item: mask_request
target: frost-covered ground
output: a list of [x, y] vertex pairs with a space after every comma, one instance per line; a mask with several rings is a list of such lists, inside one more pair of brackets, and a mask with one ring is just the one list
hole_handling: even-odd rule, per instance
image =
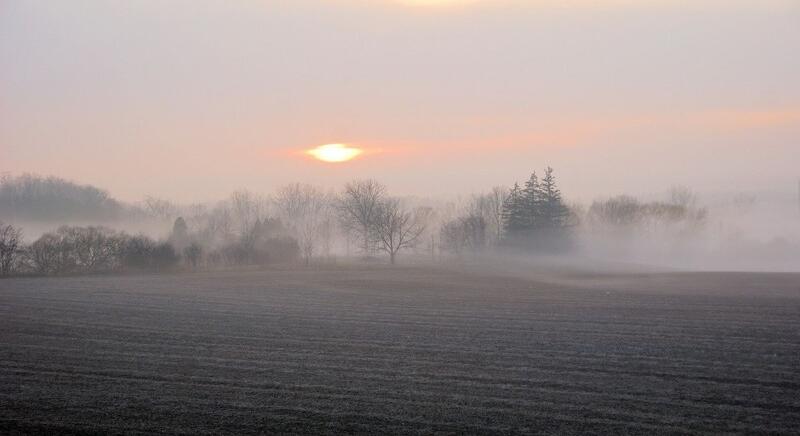
[[800, 427], [800, 275], [732, 273], [614, 273], [558, 271], [515, 274], [492, 269], [342, 266], [323, 269], [287, 269], [258, 272], [221, 272], [184, 275], [62, 278], [0, 280], [0, 433], [117, 432], [212, 434], [273, 433], [524, 433], [767, 432], [790, 433]]

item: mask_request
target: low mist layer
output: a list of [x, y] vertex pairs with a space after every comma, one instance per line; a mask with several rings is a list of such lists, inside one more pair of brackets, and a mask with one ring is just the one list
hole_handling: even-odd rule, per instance
[[116, 200], [105, 190], [60, 179], [25, 175], [0, 180], [0, 209], [3, 274], [61, 274], [140, 270], [173, 270], [287, 263], [317, 264], [352, 259], [379, 262], [464, 262], [474, 258], [486, 263], [502, 263], [511, 258], [559, 259], [577, 264], [613, 263], [686, 269], [794, 271], [800, 269], [800, 211], [791, 199], [743, 194], [704, 199], [687, 187], [674, 187], [658, 198], [638, 198], [625, 194], [598, 199], [588, 204], [573, 203], [559, 189], [554, 169], [548, 167], [541, 173], [534, 172], [522, 183], [488, 189], [485, 193], [447, 199], [392, 196], [385, 186], [374, 180], [356, 180], [335, 191], [300, 183], [282, 186], [267, 195], [241, 189], [220, 202], [181, 204], [151, 196], [133, 205]]

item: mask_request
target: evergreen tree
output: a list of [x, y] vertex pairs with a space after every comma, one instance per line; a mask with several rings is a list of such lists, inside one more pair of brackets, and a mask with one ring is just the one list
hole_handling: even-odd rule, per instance
[[526, 207], [524, 194], [518, 183], [515, 183], [508, 195], [503, 208], [503, 217], [505, 233], [507, 237], [523, 230], [527, 229]]
[[524, 212], [526, 220], [526, 229], [535, 229], [540, 225], [541, 217], [540, 209], [542, 196], [540, 191], [541, 189], [537, 174], [533, 172], [528, 180], [522, 193], [524, 197]]
[[567, 249], [570, 245], [570, 236], [567, 230], [569, 214], [569, 210], [563, 201], [560, 191], [557, 186], [553, 168], [547, 167], [543, 178], [539, 179], [536, 173], [532, 173], [523, 189], [516, 183], [509, 193], [503, 208], [503, 226], [505, 243], [511, 246], [515, 246], [527, 250], [550, 251]]
[[189, 237], [188, 227], [186, 222], [183, 217], [178, 217], [174, 222], [173, 228], [169, 238], [170, 243], [179, 250], [182, 250], [188, 245]]
[[553, 169], [548, 167], [542, 180], [540, 188], [541, 196], [541, 206], [539, 210], [543, 226], [550, 228], [561, 228], [566, 226], [569, 210], [564, 203], [560, 191], [557, 186]]

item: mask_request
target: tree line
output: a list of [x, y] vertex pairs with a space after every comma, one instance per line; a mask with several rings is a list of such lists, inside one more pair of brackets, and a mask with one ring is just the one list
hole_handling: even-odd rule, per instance
[[6, 175], [0, 176], [0, 220], [32, 222], [68, 222], [85, 221], [110, 222], [138, 212], [136, 208], [130, 207], [111, 197], [108, 192], [89, 185], [79, 185], [57, 177], [41, 177], [29, 174], [24, 174], [17, 177]]
[[546, 167], [542, 179], [534, 171], [523, 185], [516, 183], [509, 189], [497, 186], [487, 194], [475, 197], [470, 202], [465, 213], [444, 223], [441, 229], [441, 239], [443, 248], [453, 253], [480, 252], [491, 246], [532, 253], [553, 253], [567, 251], [572, 245], [572, 230], [577, 224], [577, 219], [571, 209], [567, 206], [557, 185], [554, 170], [550, 167]]
[[10, 225], [0, 223], [0, 274], [5, 276], [17, 274], [42, 275], [57, 275], [142, 270], [152, 270], [157, 271], [169, 269], [177, 263], [178, 256], [173, 247], [165, 242], [157, 242], [143, 235], [133, 236], [99, 226], [79, 227], [63, 226], [53, 232], [46, 233], [27, 246], [22, 241], [22, 231]]
[[144, 234], [132, 235], [101, 226], [63, 226], [26, 244], [20, 229], [10, 224], [0, 225], [0, 275], [27, 274], [48, 275], [134, 271], [159, 271], [300, 262], [306, 264], [332, 259], [338, 254], [372, 259], [382, 254], [392, 265], [403, 252], [440, 257], [503, 251], [552, 254], [578, 249], [588, 233], [594, 236], [642, 235], [660, 229], [682, 229], [669, 234], [677, 237], [695, 232], [705, 224], [707, 212], [696, 206], [696, 199], [689, 189], [674, 189], [669, 200], [661, 202], [640, 202], [632, 197], [622, 196], [594, 202], [588, 209], [566, 203], [558, 186], [554, 170], [548, 166], [540, 176], [534, 171], [523, 184], [516, 183], [509, 187], [499, 186], [461, 202], [434, 203], [390, 195], [386, 187], [375, 180], [353, 180], [337, 192], [299, 183], [282, 186], [269, 198], [241, 190], [216, 203], [184, 206], [149, 196], [141, 208], [164, 230], [159, 239]]
[[710, 236], [702, 231], [708, 227], [709, 213], [705, 207], [700, 206], [694, 193], [686, 187], [674, 187], [668, 193], [665, 200], [644, 201], [628, 195], [621, 195], [602, 200], [594, 201], [586, 211], [580, 211], [582, 218], [582, 240], [586, 246], [585, 251], [589, 254], [600, 250], [605, 256], [615, 256], [641, 258], [656, 256], [664, 256], [668, 258], [688, 252], [692, 252], [691, 247], [702, 243], [705, 236]]
[[184, 209], [159, 200], [149, 199], [149, 203], [170, 218], [169, 213], [187, 213], [174, 219], [171, 230], [165, 238], [158, 240], [142, 234], [132, 235], [103, 226], [61, 226], [57, 230], [45, 233], [29, 244], [24, 244], [22, 229], [0, 222], [0, 275], [52, 275], [85, 274], [137, 271], [165, 271], [190, 268], [251, 265], [260, 266], [276, 263], [299, 262], [310, 264], [314, 257], [329, 256], [337, 233], [343, 233], [348, 241], [358, 241], [358, 252], [364, 256], [385, 253], [391, 263], [395, 263], [398, 253], [415, 246], [426, 227], [426, 208], [409, 208], [401, 199], [389, 196], [384, 186], [373, 180], [360, 180], [347, 183], [340, 194], [328, 193], [310, 185], [294, 184], [281, 187], [270, 201], [245, 191], [239, 191], [213, 207], [197, 205]]

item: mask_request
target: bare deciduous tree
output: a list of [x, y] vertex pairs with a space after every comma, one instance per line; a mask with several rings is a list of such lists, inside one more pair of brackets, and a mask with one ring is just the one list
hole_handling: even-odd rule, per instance
[[642, 221], [644, 213], [644, 207], [635, 197], [621, 195], [604, 201], [595, 201], [590, 207], [587, 215], [590, 225], [597, 227], [605, 227], [617, 229], [623, 229], [632, 227], [637, 225]]
[[642, 202], [631, 196], [617, 196], [604, 201], [595, 201], [588, 210], [585, 217], [587, 226], [594, 238], [612, 238], [615, 242], [614, 249], [624, 250], [626, 245], [621, 243], [667, 240], [674, 243], [690, 239], [705, 225], [707, 218], [707, 209], [696, 207], [695, 196], [686, 187], [672, 190], [669, 202]]
[[89, 273], [106, 272], [118, 269], [121, 265], [120, 258], [125, 240], [124, 235], [103, 227], [77, 227], [63, 226], [56, 231], [43, 235], [26, 249], [26, 258], [28, 267], [35, 273], [42, 274]]
[[418, 241], [425, 230], [423, 213], [423, 209], [418, 209], [414, 211], [409, 211], [402, 207], [399, 201], [395, 199], [387, 199], [380, 203], [375, 221], [374, 230], [379, 242], [379, 249], [389, 254], [391, 264], [395, 263], [397, 253], [403, 249], [413, 247]]
[[64, 270], [64, 254], [62, 248], [61, 238], [53, 233], [46, 233], [29, 246], [26, 252], [27, 260], [33, 272], [40, 274], [54, 274]]
[[147, 213], [152, 217], [164, 220], [173, 220], [180, 212], [178, 206], [172, 202], [162, 199], [150, 196], [147, 196], [144, 201], [143, 206]]
[[133, 270], [143, 270], [149, 268], [151, 261], [151, 257], [156, 245], [155, 241], [143, 235], [137, 235], [124, 238], [119, 255], [122, 269]]
[[117, 255], [120, 248], [119, 239], [114, 231], [106, 228], [92, 226], [90, 227], [69, 227], [60, 229], [58, 233], [62, 236], [62, 249], [70, 249], [73, 253], [75, 266], [78, 271], [91, 273], [114, 270]]
[[239, 235], [244, 235], [251, 231], [252, 227], [256, 220], [260, 219], [264, 208], [262, 199], [246, 190], [241, 190], [233, 193], [229, 199], [235, 221], [237, 225]]
[[0, 222], [0, 276], [6, 276], [12, 274], [19, 260], [21, 250], [22, 238], [22, 231], [14, 226]]
[[307, 266], [312, 258], [319, 243], [326, 244], [326, 226], [330, 226], [328, 210], [331, 206], [330, 198], [321, 190], [313, 186], [296, 183], [282, 187], [277, 191], [274, 201], [280, 216], [287, 224], [298, 241], [302, 256]]
[[204, 232], [207, 239], [220, 243], [232, 240], [235, 236], [233, 221], [230, 210], [227, 207], [221, 206], [215, 208], [209, 215], [207, 224]]
[[465, 251], [477, 252], [481, 250], [486, 246], [487, 238], [486, 229], [487, 227], [485, 218], [481, 215], [477, 214], [469, 214], [469, 215], [458, 218], [443, 224], [440, 233], [443, 248], [455, 254], [460, 254]]
[[381, 213], [381, 204], [385, 195], [385, 187], [376, 181], [370, 179], [366, 180], [359, 180], [348, 183], [338, 201], [337, 206], [342, 227], [348, 232], [356, 234], [361, 241], [361, 247], [365, 255], [371, 252], [377, 239], [375, 234], [376, 222]]
[[497, 186], [487, 193], [476, 198], [473, 206], [484, 219], [491, 233], [491, 238], [495, 244], [502, 239], [503, 233], [503, 211], [505, 202], [508, 195], [508, 189], [501, 186]]
[[52, 244], [45, 243], [45, 238], [47, 233], [28, 246], [25, 250], [25, 257], [27, 265], [32, 272], [40, 274], [46, 274], [51, 269], [52, 257], [54, 256], [54, 252], [50, 248]]

